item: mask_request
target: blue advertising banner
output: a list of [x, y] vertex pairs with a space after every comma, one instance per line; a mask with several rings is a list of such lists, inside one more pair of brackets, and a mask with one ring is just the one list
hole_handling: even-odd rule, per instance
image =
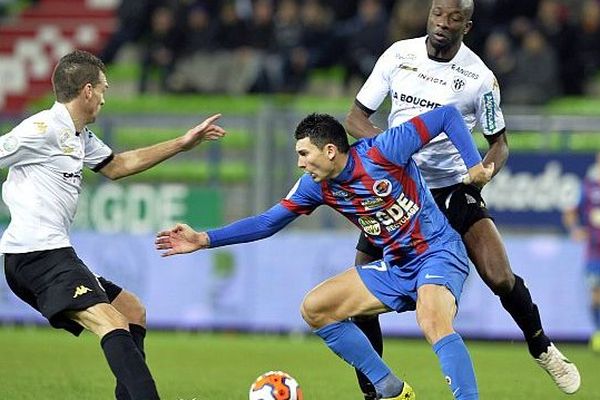
[[[302, 300], [308, 291], [322, 281], [352, 266], [357, 232], [284, 233], [259, 242], [204, 251], [164, 259], [153, 249], [153, 235], [78, 233], [73, 234], [73, 244], [82, 260], [97, 273], [137, 294], [146, 305], [148, 324], [153, 327], [188, 329], [236, 329], [255, 332], [310, 332], [299, 311]], [[513, 268], [525, 280], [539, 308], [546, 330], [553, 339], [586, 340], [593, 328], [587, 305], [589, 300], [583, 274], [583, 245], [557, 235], [511, 236], [504, 237]], [[456, 329], [466, 337], [521, 339], [521, 333], [492, 292], [485, 286], [472, 268], [460, 301]], [[11, 293], [4, 278], [0, 275], [0, 322], [44, 322], [40, 315]], [[381, 319], [386, 334], [422, 337], [413, 311], [404, 314], [388, 313]]]
[[561, 227], [561, 215], [564, 210], [575, 205], [579, 199], [582, 180], [585, 176], [590, 166], [594, 162], [595, 154], [566, 154], [512, 153], [506, 165], [483, 190], [483, 195], [489, 209], [498, 224], [529, 227], [542, 226], [548, 226]]

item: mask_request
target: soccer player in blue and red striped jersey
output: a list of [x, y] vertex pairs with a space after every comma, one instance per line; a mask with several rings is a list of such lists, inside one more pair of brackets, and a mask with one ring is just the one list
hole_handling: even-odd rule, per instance
[[492, 177], [494, 165], [483, 166], [468, 129], [456, 107], [444, 106], [414, 118], [373, 138], [361, 139], [350, 147], [343, 125], [327, 114], [311, 114], [299, 123], [295, 133], [298, 166], [306, 172], [282, 201], [262, 214], [237, 221], [225, 227], [198, 233], [182, 223], [157, 235], [156, 248], [166, 256], [190, 252], [202, 249], [258, 240], [274, 234], [300, 215], [309, 214], [319, 205], [326, 204], [342, 214], [366, 233], [373, 243], [384, 248], [384, 259], [365, 265], [359, 265], [323, 282], [308, 293], [301, 307], [303, 318], [332, 351], [365, 374], [373, 384], [380, 399], [415, 399], [412, 388], [393, 374], [360, 330], [349, 318], [384, 313], [392, 310], [402, 312], [416, 309], [417, 320], [439, 359], [443, 373], [456, 399], [478, 399], [478, 389], [470, 356], [459, 334], [454, 331], [453, 322], [463, 285], [469, 271], [466, 251], [457, 232], [452, 229], [434, 201], [411, 156], [441, 132], [445, 132], [459, 151], [473, 182], [485, 184]]
[[577, 240], [581, 240], [586, 243], [585, 260], [585, 269], [586, 279], [590, 289], [590, 310], [595, 331], [590, 338], [590, 347], [596, 352], [600, 353], [600, 153], [598, 153], [595, 162], [590, 168], [588, 173], [582, 184], [581, 195], [577, 206], [564, 211], [563, 219], [566, 227], [570, 232], [572, 237]]

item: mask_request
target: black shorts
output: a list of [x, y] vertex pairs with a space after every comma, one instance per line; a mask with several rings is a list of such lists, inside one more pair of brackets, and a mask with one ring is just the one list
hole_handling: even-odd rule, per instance
[[[465, 234], [471, 226], [481, 219], [487, 218], [492, 219], [492, 218], [481, 195], [481, 190], [475, 186], [460, 183], [450, 186], [431, 190], [433, 197], [437, 204], [439, 209], [444, 213], [450, 224], [461, 236]], [[356, 249], [371, 256], [375, 259], [379, 259], [383, 258], [383, 250], [375, 246], [370, 242], [365, 234], [361, 233]]]
[[18, 254], [5, 254], [5, 274], [8, 285], [17, 296], [42, 314], [50, 323], [55, 328], [66, 330], [78, 336], [83, 330], [82, 326], [64, 315], [64, 311], [71, 310], [83, 310], [96, 304], [112, 302], [123, 289], [102, 277], [94, 275], [77, 256], [72, 247]]

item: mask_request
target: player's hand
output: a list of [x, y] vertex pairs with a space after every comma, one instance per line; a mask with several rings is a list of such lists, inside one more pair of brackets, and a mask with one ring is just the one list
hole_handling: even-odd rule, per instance
[[468, 175], [463, 181], [464, 184], [471, 184], [481, 188], [490, 181], [493, 175], [494, 171], [495, 164], [492, 162], [485, 166], [481, 163], [480, 163], [472, 167], [468, 170]]
[[201, 142], [207, 140], [214, 141], [212, 140], [217, 140], [224, 136], [226, 132], [223, 128], [213, 123], [221, 117], [221, 114], [215, 114], [205, 120], [200, 124], [188, 130], [182, 138], [182, 150], [190, 150]]
[[210, 244], [208, 235], [204, 232], [195, 232], [192, 228], [185, 224], [176, 224], [173, 228], [157, 233], [155, 243], [156, 250], [161, 251], [161, 256], [165, 257], [178, 254], [190, 253], [203, 248], [208, 248]]

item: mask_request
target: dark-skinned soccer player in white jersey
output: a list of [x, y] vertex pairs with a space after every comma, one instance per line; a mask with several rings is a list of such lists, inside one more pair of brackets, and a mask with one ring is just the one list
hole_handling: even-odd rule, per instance
[[[499, 87], [493, 74], [485, 65], [461, 40], [471, 30], [474, 5], [472, 0], [432, 0], [427, 25], [427, 36], [396, 42], [381, 56], [369, 77], [359, 92], [346, 118], [346, 126], [349, 133], [356, 138], [373, 136], [383, 131], [368, 119], [378, 108], [388, 94], [393, 102], [388, 119], [388, 126], [394, 126], [428, 110], [447, 104], [456, 105], [471, 130], [478, 123], [489, 145], [483, 164], [495, 163], [494, 175], [505, 165], [509, 152], [504, 121], [500, 107]], [[576, 366], [560, 353], [544, 332], [538, 310], [523, 279], [513, 273], [501, 238], [480, 194], [481, 187], [462, 183], [466, 171], [448, 138], [438, 138], [420, 151], [414, 157], [439, 207], [462, 237], [470, 257], [484, 283], [500, 298], [501, 303], [522, 331], [530, 353], [564, 393], [572, 394], [580, 388], [580, 376]], [[383, 353], [383, 343], [378, 318], [355, 320], [379, 352]], [[362, 235], [357, 246], [356, 265], [363, 264], [380, 258], [381, 250], [373, 246]], [[374, 399], [374, 391], [365, 378], [358, 372], [359, 382], [366, 399]]]

